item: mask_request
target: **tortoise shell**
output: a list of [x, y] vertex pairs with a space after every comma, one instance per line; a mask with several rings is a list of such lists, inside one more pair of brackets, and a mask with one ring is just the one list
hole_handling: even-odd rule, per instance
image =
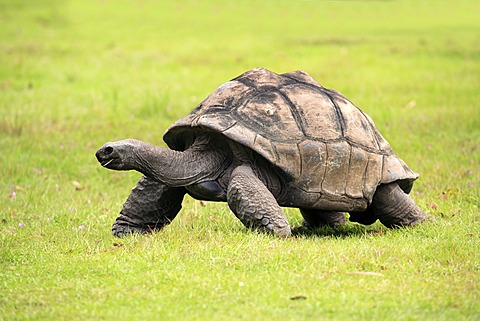
[[168, 146], [175, 150], [184, 150], [188, 144], [186, 137], [191, 136], [192, 132], [205, 131], [214, 131], [253, 150], [283, 172], [288, 182], [287, 190], [292, 190], [282, 205], [289, 206], [339, 210], [364, 210], [370, 203], [378, 185], [398, 181], [400, 186], [408, 194], [418, 174], [411, 170], [401, 159], [396, 156], [389, 144], [377, 130], [371, 118], [356, 107], [339, 92], [322, 87], [313, 78], [303, 71], [279, 74], [257, 67], [220, 86], [187, 116], [174, 123], [165, 133], [164, 139]]

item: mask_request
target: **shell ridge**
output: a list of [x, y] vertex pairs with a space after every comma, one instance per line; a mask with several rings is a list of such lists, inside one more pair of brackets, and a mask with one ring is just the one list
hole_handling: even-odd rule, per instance
[[[270, 149], [272, 150], [275, 157], [275, 163], [278, 163], [280, 158], [280, 157], [276, 148], [274, 148], [274, 147], [271, 143], [272, 148]], [[283, 172], [283, 169], [282, 170]]]
[[329, 90], [322, 90], [323, 93], [327, 96], [334, 106], [335, 113], [337, 117], [337, 119], [340, 125], [340, 129], [343, 137], [345, 138], [345, 121], [338, 105], [332, 96], [328, 91]]
[[[383, 176], [385, 166], [386, 160], [385, 162], [386, 157], [382, 155], [381, 169], [380, 174], [381, 172], [381, 177]], [[380, 181], [379, 184], [381, 184], [381, 180], [382, 180], [380, 177]]]
[[224, 132], [233, 127], [236, 125], [237, 125], [238, 122], [235, 118], [235, 121], [230, 125], [221, 130], [221, 132]]
[[368, 200], [368, 204], [371, 204], [373, 197], [371, 198], [367, 197], [366, 192], [365, 182], [367, 177], [368, 171], [370, 164], [370, 159], [371, 158], [367, 157], [367, 163], [365, 167], [365, 170], [363, 174], [363, 178], [364, 182], [362, 190], [364, 198]]
[[278, 92], [281, 96], [286, 102], [298, 127], [304, 136], [306, 136], [305, 131], [305, 125], [302, 118], [297, 109], [291, 100], [282, 91], [275, 88], [275, 91]]
[[346, 144], [348, 145], [349, 153], [347, 168], [348, 168], [347, 179], [344, 186], [344, 190], [343, 194], [346, 195], [348, 195], [347, 190], [348, 180], [348, 176], [350, 173], [351, 166], [352, 162], [352, 157], [353, 155], [352, 150], [352, 146], [350, 144]]
[[[324, 163], [325, 165], [323, 171], [322, 180], [320, 186], [321, 186], [321, 190], [322, 192], [325, 191], [324, 186], [326, 176], [327, 172], [327, 168], [326, 164], [329, 157], [329, 154], [327, 146], [325, 146], [325, 154]], [[323, 196], [323, 193], [322, 194]]]
[[297, 178], [302, 176], [303, 168], [302, 162], [303, 163], [302, 159], [302, 155], [301, 150], [299, 145], [303, 140], [301, 141], [296, 143], [296, 151], [299, 156], [300, 156], [299, 163], [299, 170], [298, 172], [299, 174]]
[[351, 140], [347, 138], [341, 140], [345, 140], [347, 142], [352, 146], [360, 148], [371, 153], [379, 154], [384, 155], [388, 155], [388, 156], [393, 154], [393, 151], [389, 150], [384, 150], [372, 148]]
[[314, 84], [299, 80], [300, 79], [295, 79], [295, 78], [285, 74], [282, 75], [287, 78], [288, 78], [293, 81], [286, 84], [284, 85], [289, 85], [296, 84], [300, 83], [301, 84], [311, 88], [312, 89], [316, 89], [316, 90], [325, 88], [319, 84], [315, 85]]
[[242, 75], [236, 78], [232, 79], [232, 81], [237, 81], [250, 88], [254, 88], [256, 87], [254, 81], [246, 77], [241, 77], [244, 75]]
[[[336, 143], [340, 142], [345, 141], [349, 144], [355, 147], [361, 148], [361, 149], [371, 153], [374, 153], [389, 156], [394, 154], [395, 153], [391, 150], [382, 150], [369, 147], [354, 141], [346, 137], [341, 137], [337, 139], [329, 139], [331, 140], [314, 137], [313, 137], [309, 135], [305, 135], [305, 138], [312, 141], [325, 143], [327, 144], [332, 143]], [[275, 140], [273, 136], [272, 138], [270, 139]]]
[[[250, 88], [251, 90], [247, 92], [244, 96], [237, 101], [238, 107], [244, 106], [248, 105], [250, 101], [259, 96], [266, 93], [278, 93], [288, 106], [290, 112], [293, 117], [296, 126], [299, 130], [302, 136], [306, 138], [303, 121], [297, 109], [291, 100], [282, 92], [275, 86], [269, 85], [265, 85], [255, 88]], [[252, 131], [258, 131], [255, 127], [244, 121], [240, 121], [245, 117], [238, 113], [239, 108], [235, 108], [229, 111], [233, 118], [238, 121], [244, 126]], [[266, 131], [262, 135], [273, 141], [285, 141], [282, 137], [269, 135]]]
[[380, 143], [378, 140], [378, 134], [374, 124], [370, 117], [369, 117], [359, 108], [352, 104], [352, 105], [356, 107], [358, 111], [362, 114], [369, 124], [368, 130], [373, 134], [374, 140], [377, 147], [379, 151], [383, 151], [381, 148]]

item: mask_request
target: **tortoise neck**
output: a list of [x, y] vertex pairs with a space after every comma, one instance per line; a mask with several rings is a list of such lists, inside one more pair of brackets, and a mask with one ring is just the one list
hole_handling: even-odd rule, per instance
[[142, 142], [139, 142], [135, 151], [135, 166], [137, 170], [147, 176], [171, 186], [185, 186], [197, 183], [203, 180], [213, 180], [217, 178], [220, 172], [228, 166], [230, 159], [226, 149], [216, 148], [211, 144], [210, 139], [201, 138], [196, 140], [189, 148], [184, 151], [177, 151], [157, 146]]

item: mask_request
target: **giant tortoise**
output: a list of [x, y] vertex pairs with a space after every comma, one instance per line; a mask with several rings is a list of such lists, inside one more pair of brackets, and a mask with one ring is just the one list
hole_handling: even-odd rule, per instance
[[112, 228], [115, 236], [122, 236], [133, 232], [146, 233], [158, 230], [171, 222], [179, 212], [185, 193], [199, 200], [227, 202], [232, 211], [245, 226], [264, 232], [271, 232], [280, 236], [290, 236], [291, 228], [281, 207], [295, 207], [300, 209], [306, 227], [316, 227], [324, 225], [337, 226], [345, 223], [347, 211], [351, 221], [369, 225], [377, 220], [389, 227], [413, 225], [427, 218], [408, 195], [418, 174], [411, 170], [393, 151], [389, 144], [376, 129], [372, 120], [337, 91], [324, 88], [306, 73], [301, 71], [279, 74], [257, 67], [220, 86], [188, 115], [171, 125], [164, 135], [164, 139], [169, 148], [155, 146], [138, 140], [130, 139], [107, 143], [97, 151], [96, 156], [103, 167], [115, 170], [136, 170], [144, 175], [131, 192]]

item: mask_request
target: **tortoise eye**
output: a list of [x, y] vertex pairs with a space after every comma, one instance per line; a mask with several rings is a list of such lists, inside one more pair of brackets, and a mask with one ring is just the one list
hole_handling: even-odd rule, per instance
[[105, 148], [104, 153], [107, 155], [111, 154], [113, 152], [113, 148], [109, 146]]

